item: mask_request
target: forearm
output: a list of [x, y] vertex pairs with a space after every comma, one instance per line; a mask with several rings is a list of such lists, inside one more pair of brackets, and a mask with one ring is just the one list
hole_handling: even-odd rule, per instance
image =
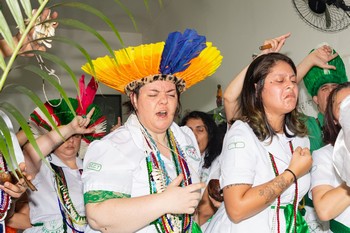
[[[44, 157], [48, 156], [53, 150], [63, 143], [63, 141], [67, 139], [74, 134], [74, 131], [69, 124], [62, 126], [58, 127], [60, 134], [55, 130], [51, 130], [49, 133], [42, 135], [35, 140], [41, 152]], [[41, 158], [37, 152], [31, 144], [27, 143], [23, 149], [25, 156], [27, 167], [28, 174], [32, 175], [36, 174], [35, 170], [39, 168], [41, 164]]]
[[240, 108], [238, 104], [238, 98], [240, 95], [242, 90], [245, 77], [248, 67], [247, 65], [232, 81], [231, 81], [225, 90], [223, 95], [224, 103], [226, 118], [228, 122], [235, 118], [239, 117], [240, 113]]
[[309, 56], [311, 55], [308, 55], [298, 64], [297, 69], [297, 83], [298, 83], [303, 80], [304, 77], [308, 72], [314, 65], [310, 60]]
[[[340, 214], [346, 209], [350, 206], [350, 188], [343, 183], [336, 188], [334, 188], [328, 185], [323, 185], [319, 187], [316, 187], [312, 190], [314, 206], [317, 214], [321, 220], [326, 221], [330, 220], [334, 218]], [[329, 191], [323, 191], [327, 189]], [[322, 192], [324, 194], [319, 194]]]
[[163, 196], [162, 194], [154, 194], [140, 197], [128, 198], [120, 198], [110, 199], [100, 203], [86, 204], [86, 212], [89, 224], [93, 228], [102, 232], [115, 232], [113, 233], [122, 232], [134, 232], [146, 226], [156, 219], [163, 215], [167, 212], [166, 208], [169, 204]]
[[281, 195], [294, 181], [293, 175], [289, 172], [284, 172], [272, 180], [268, 182], [255, 187], [251, 187], [251, 185], [237, 184], [226, 186], [223, 191], [224, 193], [224, 199], [226, 210], [231, 220], [237, 223], [243, 220], [253, 216], [269, 206], [275, 201], [277, 197]]

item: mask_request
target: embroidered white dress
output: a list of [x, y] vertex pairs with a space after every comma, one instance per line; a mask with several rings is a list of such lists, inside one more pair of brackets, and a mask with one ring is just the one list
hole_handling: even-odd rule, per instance
[[[312, 157], [313, 155], [313, 166], [311, 172], [311, 180], [310, 197], [312, 197], [312, 193], [311, 190], [315, 187], [321, 185], [329, 185], [333, 187], [337, 187], [343, 182], [339, 176], [336, 172], [332, 162], [332, 155], [334, 147], [329, 144], [313, 152]], [[334, 219], [344, 225], [350, 227], [350, 207], [348, 207], [339, 215]], [[330, 229], [329, 232], [333, 232]]]
[[[34, 232], [60, 233], [64, 232], [63, 225], [63, 219], [58, 202], [58, 199], [56, 191], [56, 186], [53, 173], [43, 161], [40, 168], [40, 171], [32, 181], [38, 190], [39, 191], [30, 191], [29, 196], [30, 217], [31, 225], [36, 224], [42, 226], [34, 226], [26, 230], [25, 233]], [[76, 162], [79, 169], [78, 169], [71, 169], [64, 164], [55, 154], [52, 154], [46, 158], [47, 162], [52, 163], [57, 166], [62, 167], [68, 187], [69, 195], [77, 211], [80, 215], [85, 216], [85, 212], [83, 196], [83, 186], [81, 178], [80, 169], [82, 169], [82, 160], [77, 157]], [[67, 226], [67, 233], [72, 232], [72, 230]], [[84, 225], [83, 229], [79, 228], [80, 230], [84, 230], [85, 226]]]
[[[83, 173], [84, 193], [96, 190], [111, 191], [136, 197], [150, 194], [149, 179], [146, 163], [146, 159], [144, 143], [137, 117], [132, 114], [124, 125], [106, 136], [102, 140], [91, 142], [84, 159], [84, 167], [85, 171]], [[192, 131], [187, 127], [180, 127], [173, 123], [171, 129], [184, 154], [190, 170], [193, 183], [199, 183], [199, 174], [200, 152], [196, 140]], [[176, 169], [172, 161], [161, 155], [164, 162], [168, 174], [173, 180], [176, 176]], [[154, 225], [149, 225], [136, 232], [149, 233], [156, 233], [157, 231]], [[88, 226], [86, 232], [96, 232]]]
[[[269, 155], [269, 151], [274, 157], [279, 173], [282, 173], [289, 165], [291, 158], [291, 152], [288, 141], [292, 142], [294, 149], [298, 147], [309, 147], [309, 141], [307, 137], [303, 138], [298, 137], [288, 138], [283, 134], [274, 137], [272, 143], [268, 144], [269, 140], [263, 142], [259, 141], [248, 124], [241, 121], [236, 121], [225, 136], [222, 153], [220, 157], [221, 172], [220, 181], [221, 188], [231, 184], [237, 184], [241, 183], [252, 184], [253, 187], [267, 182], [275, 178], [274, 172]], [[277, 232], [276, 215], [276, 209], [271, 206], [276, 206], [277, 199], [273, 204], [255, 215], [236, 224], [231, 221], [226, 213], [224, 202], [220, 207], [209, 224], [205, 232], [212, 233], [246, 233]], [[298, 201], [300, 201], [310, 187], [310, 175], [307, 174], [298, 179]], [[295, 192], [295, 186], [293, 183], [281, 196], [281, 207], [293, 203]], [[283, 209], [280, 209], [280, 220], [281, 232], [285, 232], [286, 224]]]

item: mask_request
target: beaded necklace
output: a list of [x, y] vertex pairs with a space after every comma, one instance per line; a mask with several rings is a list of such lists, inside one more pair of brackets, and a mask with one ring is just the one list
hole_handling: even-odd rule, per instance
[[[295, 184], [295, 194], [293, 202], [293, 225], [295, 225], [290, 228], [291, 233], [293, 230], [294, 227], [294, 232], [296, 233], [297, 227], [296, 229], [297, 209], [298, 190], [298, 184], [296, 178], [294, 182]], [[277, 219], [277, 232], [280, 233], [280, 220], [279, 215], [281, 200], [280, 201], [280, 196], [278, 196], [277, 201], [276, 213]], [[269, 155], [274, 173], [276, 177], [280, 174], [279, 173], [273, 154], [272, 155], [269, 151]], [[289, 143], [289, 145], [292, 155], [294, 151], [292, 142], [290, 140]]]
[[[171, 179], [169, 176], [159, 150], [153, 138], [142, 125], [141, 130], [144, 137], [146, 158], [146, 164], [148, 172], [149, 180], [150, 194], [159, 193], [163, 192], [170, 183]], [[184, 233], [191, 232], [192, 224], [192, 216], [188, 214], [166, 214], [152, 222], [159, 233]], [[177, 176], [182, 173], [184, 176], [184, 180], [181, 184], [181, 186], [186, 186], [192, 183], [192, 182], [188, 165], [184, 157], [184, 154], [172, 132], [169, 128], [166, 133], [172, 157], [172, 161], [174, 162]]]
[[[0, 221], [2, 221], [5, 219], [8, 208], [9, 210], [10, 199], [10, 195], [6, 193], [6, 192], [1, 189], [0, 190], [0, 199], [1, 197], [0, 204]], [[0, 172], [7, 172], [7, 168], [6, 163], [5, 163], [2, 155], [0, 153]]]
[[57, 187], [56, 189], [58, 200], [58, 202], [63, 219], [65, 224], [64, 225], [64, 232], [67, 232], [67, 228], [66, 226], [70, 227], [73, 232], [77, 232], [80, 233], [84, 232], [83, 230], [79, 230], [75, 228], [75, 225], [79, 226], [82, 229], [84, 229], [87, 223], [87, 221], [85, 216], [81, 216], [75, 208], [73, 203], [69, 195], [67, 184], [62, 168], [52, 163], [50, 163], [52, 167], [55, 172], [55, 179]]

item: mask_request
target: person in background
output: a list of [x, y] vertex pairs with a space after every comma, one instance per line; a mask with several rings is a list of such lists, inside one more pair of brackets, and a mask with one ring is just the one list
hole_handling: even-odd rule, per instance
[[86, 232], [146, 232], [150, 233], [163, 232], [201, 232], [193, 218], [193, 214], [201, 198], [201, 190], [205, 185], [200, 182], [199, 167], [201, 156], [194, 134], [188, 127], [179, 127], [174, 121], [174, 117], [178, 114], [180, 105], [180, 96], [183, 91], [214, 73], [221, 63], [222, 59], [219, 50], [193, 29], [186, 29], [184, 33], [178, 32], [170, 33], [165, 43], [161, 42], [122, 49], [115, 52], [117, 63], [109, 56], [98, 58], [93, 61], [95, 73], [87, 63], [83, 68], [87, 73], [92, 74], [101, 82], [123, 93], [127, 94], [130, 99], [129, 108], [132, 112], [125, 124], [109, 134], [101, 140], [92, 143], [89, 147], [84, 160], [84, 170], [83, 175], [85, 203], [89, 226]]
[[97, 82], [92, 78], [85, 90], [84, 76], [79, 81], [81, 94], [76, 99], [68, 98], [75, 112], [73, 113], [67, 102], [61, 99], [50, 100], [44, 104], [53, 121], [57, 126], [60, 134], [55, 130], [49, 120], [38, 107], [30, 116], [29, 124], [33, 133], [37, 137], [36, 141], [42, 154], [46, 158], [42, 159], [31, 144], [27, 143], [23, 148], [25, 155], [27, 167], [27, 172], [33, 176], [33, 184], [37, 187], [38, 191], [29, 193], [29, 199], [30, 219], [32, 227], [25, 230], [25, 232], [84, 232], [86, 225], [86, 221], [83, 197], [83, 189], [81, 177], [82, 169], [82, 159], [89, 143], [104, 136], [106, 132], [106, 119], [96, 105], [92, 104], [97, 88]]
[[300, 119], [300, 114], [297, 109], [298, 92], [296, 67], [290, 58], [280, 53], [269, 53], [258, 57], [251, 63], [247, 70], [239, 100], [239, 107], [242, 117], [233, 124], [226, 134], [220, 159], [221, 171], [220, 184], [223, 191], [224, 203], [214, 215], [205, 232], [231, 233], [250, 232], [308, 232], [308, 227], [298, 208], [298, 203], [309, 189], [310, 183], [310, 176], [308, 172], [311, 167], [312, 160], [309, 150], [309, 141], [307, 137], [307, 128]]
[[317, 106], [318, 112], [317, 118], [311, 117], [313, 116], [308, 116], [307, 124], [309, 132], [310, 146], [310, 150], [311, 152], [324, 146], [322, 134], [322, 130], [324, 123], [324, 116], [327, 104], [328, 97], [330, 93], [338, 84], [343, 83], [348, 81], [347, 77], [344, 63], [340, 56], [333, 50], [331, 53], [333, 54], [337, 54], [337, 56], [328, 62], [328, 65], [333, 66], [333, 69], [328, 69], [322, 68], [315, 66], [310, 69], [303, 79], [306, 88], [309, 94], [311, 95], [314, 102]]
[[[182, 126], [186, 125], [194, 132], [199, 148], [201, 154], [200, 173], [200, 181], [207, 184], [212, 177], [218, 179], [220, 175], [216, 175], [212, 174], [220, 169], [219, 162], [218, 158], [221, 152], [223, 139], [225, 132], [220, 131], [218, 127], [212, 117], [208, 114], [204, 112], [198, 111], [193, 111], [185, 115], [182, 120], [180, 125]], [[216, 212], [217, 208], [212, 204], [208, 194], [208, 190], [205, 188], [201, 202], [200, 202], [197, 210], [198, 216], [198, 222], [201, 227], [202, 231], [204, 231], [207, 224], [208, 219]]]
[[[319, 218], [324, 221], [330, 221], [329, 228], [329, 232], [340, 233], [350, 232], [350, 189], [337, 173], [335, 168], [333, 165], [333, 156], [334, 146], [341, 128], [339, 121], [339, 111], [349, 112], [350, 102], [350, 82], [345, 82], [347, 83], [340, 84], [330, 92], [324, 116], [324, 124], [323, 131], [325, 146], [313, 152], [313, 168], [311, 171], [311, 191], [314, 207]], [[344, 106], [340, 107], [340, 106], [344, 101]], [[337, 154], [334, 156], [342, 156], [341, 154]]]

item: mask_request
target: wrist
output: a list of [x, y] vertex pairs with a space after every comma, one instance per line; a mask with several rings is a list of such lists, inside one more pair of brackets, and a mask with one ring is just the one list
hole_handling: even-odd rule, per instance
[[291, 169], [287, 168], [286, 170], [285, 168], [285, 172], [290, 172], [288, 173], [292, 174], [293, 178], [293, 182], [296, 182], [297, 181], [297, 177], [293, 171]]

